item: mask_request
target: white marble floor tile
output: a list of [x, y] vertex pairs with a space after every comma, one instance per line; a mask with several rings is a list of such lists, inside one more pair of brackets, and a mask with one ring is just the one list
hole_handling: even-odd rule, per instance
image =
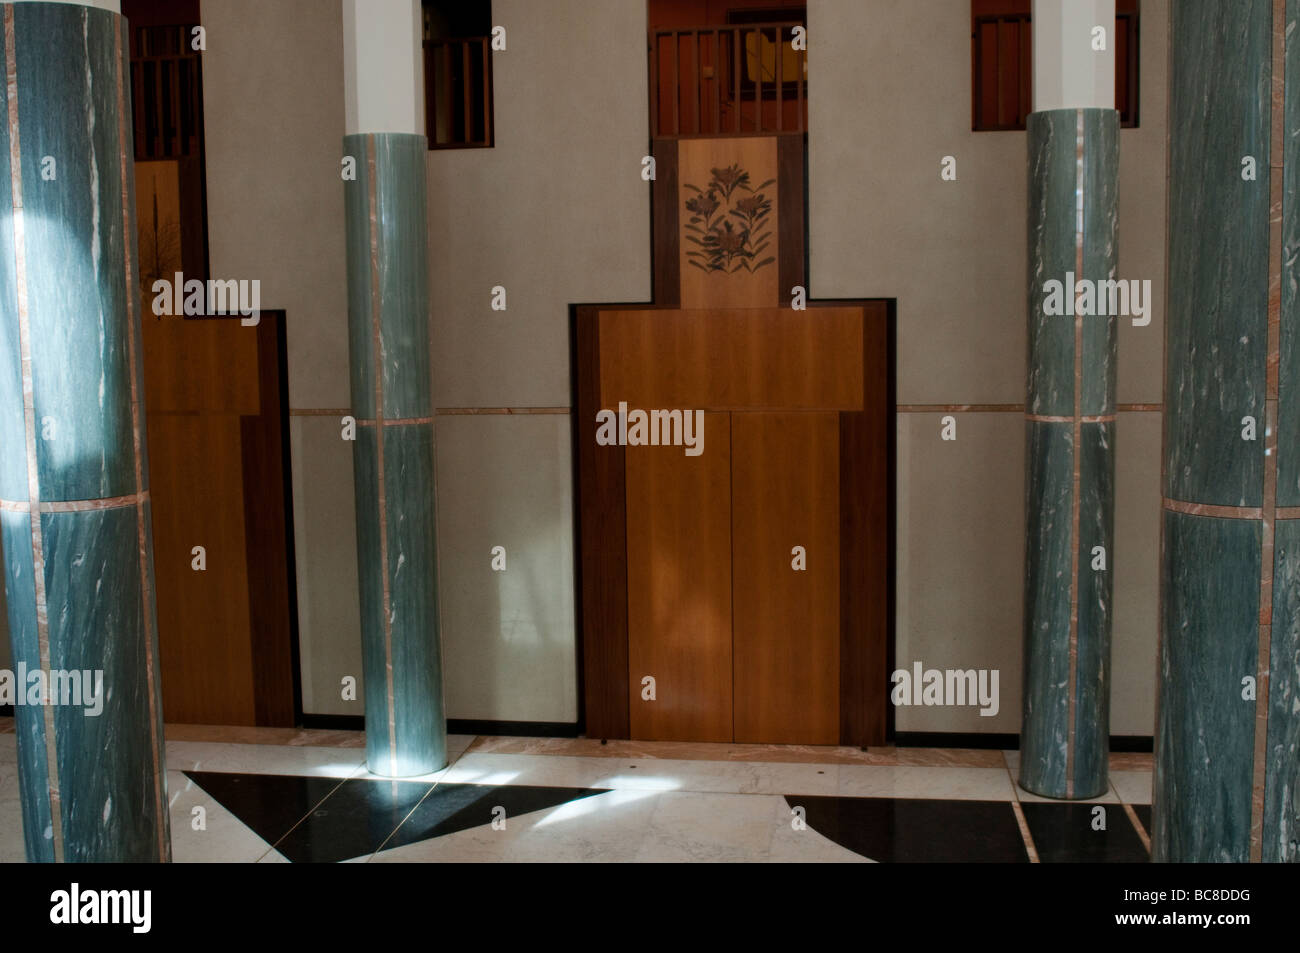
[[638, 862], [763, 862], [768, 860], [777, 825], [787, 823], [777, 810], [788, 811], [782, 798], [766, 795], [710, 794], [687, 792], [673, 792], [660, 795], [657, 806], [636, 857]]
[[166, 742], [168, 770], [184, 770], [347, 778], [362, 769], [365, 759], [364, 749], [350, 748], [242, 744], [177, 741]]
[[998, 768], [840, 765], [838, 793], [843, 796], [955, 799], [1001, 801], [1014, 801], [1016, 794], [1007, 771]]
[[0, 863], [20, 863], [26, 860], [20, 796], [16, 767], [12, 762], [0, 762]]
[[1152, 791], [1153, 773], [1149, 771], [1111, 771], [1110, 778], [1113, 790], [1121, 801], [1131, 804], [1148, 805], [1152, 803]]
[[652, 791], [616, 790], [580, 799], [529, 814], [507, 818], [505, 829], [493, 829], [490, 824], [395, 848], [382, 850], [370, 859], [374, 862], [594, 862], [622, 862], [634, 860], [661, 794]]

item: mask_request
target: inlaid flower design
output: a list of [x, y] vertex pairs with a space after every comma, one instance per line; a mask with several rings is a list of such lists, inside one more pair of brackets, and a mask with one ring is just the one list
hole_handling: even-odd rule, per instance
[[749, 172], [734, 164], [725, 168], [711, 168], [711, 179], [705, 188], [685, 183], [684, 188], [696, 194], [686, 200], [685, 208], [690, 217], [686, 224], [687, 240], [698, 247], [687, 251], [688, 263], [709, 273], [731, 274], [743, 270], [751, 273], [775, 262], [775, 255], [762, 255], [771, 245], [771, 224], [772, 200], [762, 192], [776, 183], [773, 178], [752, 187]]

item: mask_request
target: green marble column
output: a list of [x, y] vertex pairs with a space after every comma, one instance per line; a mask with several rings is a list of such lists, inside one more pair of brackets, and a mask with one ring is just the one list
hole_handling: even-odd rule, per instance
[[1031, 113], [1028, 120], [1030, 183], [1029, 220], [1029, 339], [1027, 404], [1027, 513], [1024, 654], [1024, 698], [1019, 784], [1033, 793], [1054, 798], [1091, 798], [1106, 792], [1108, 784], [1109, 681], [1113, 559], [1116, 317], [1098, 306], [1103, 296], [1076, 297], [1077, 283], [1115, 279], [1118, 158], [1118, 113], [1109, 109], [1062, 109]]
[[432, 408], [430, 387], [426, 202], [426, 139], [415, 134], [353, 134], [344, 138], [344, 153], [356, 159], [357, 179], [345, 182], [352, 402], [358, 424], [354, 453], [357, 534], [360, 581], [368, 766], [373, 773], [397, 777], [427, 774], [446, 765], [446, 738], [437, 611]]
[[[35, 682], [16, 686], [24, 698], [15, 706], [20, 789], [27, 857], [33, 861], [168, 861], [170, 853], [153, 583], [136, 250], [127, 25], [119, 15], [70, 3], [0, 4], [3, 22], [0, 146], [0, 511], [9, 625], [15, 671], [31, 672]], [[41, 694], [41, 679], [76, 670], [82, 682], [68, 681]]]
[[[1296, 390], [1300, 377], [1300, 353], [1295, 344], [1300, 223], [1295, 206], [1300, 165], [1300, 63], [1297, 59], [1295, 0], [1242, 0], [1230, 4], [1185, 0], [1171, 9], [1169, 293], [1166, 341], [1163, 592], [1153, 803], [1152, 859], [1166, 861], [1300, 860], [1297, 740], [1300, 736], [1296, 691], [1300, 684], [1300, 525], [1300, 421]], [[1285, 95], [1272, 82], [1278, 71], [1284, 75]]]

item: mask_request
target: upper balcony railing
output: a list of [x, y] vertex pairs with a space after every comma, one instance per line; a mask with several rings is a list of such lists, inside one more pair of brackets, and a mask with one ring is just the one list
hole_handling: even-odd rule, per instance
[[130, 69], [134, 127], [133, 132], [135, 160], [140, 161], [198, 157], [202, 138], [201, 57], [190, 45], [190, 26], [144, 26], [133, 29]]
[[469, 38], [429, 39], [423, 40], [426, 117], [426, 132], [429, 149], [470, 148], [492, 147], [494, 140], [493, 101], [490, 36]]
[[801, 134], [807, 129], [807, 76], [806, 51], [792, 48], [794, 21], [753, 24], [655, 29], [649, 33], [650, 89], [650, 128], [652, 139], [756, 134]]

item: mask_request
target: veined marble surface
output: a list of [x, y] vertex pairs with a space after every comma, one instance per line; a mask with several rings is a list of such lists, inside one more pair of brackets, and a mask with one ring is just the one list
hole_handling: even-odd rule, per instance
[[[1089, 799], [1107, 792], [1110, 641], [1114, 544], [1114, 421], [1082, 422], [1080, 418], [1114, 414], [1117, 337], [1116, 315], [1047, 313], [1048, 282], [1057, 281], [1067, 300], [1074, 302], [1076, 282], [1115, 279], [1118, 163], [1118, 114], [1113, 110], [1090, 109], [1037, 112], [1028, 118], [1030, 182], [1029, 221], [1029, 345], [1027, 390], [1026, 561], [1024, 632], [1025, 657], [1020, 785], [1028, 791], [1053, 798]], [[1097, 546], [1104, 551], [1105, 567], [1093, 569]]]
[[[0, 92], [5, 120], [0, 123], [0, 422], [0, 499], [21, 503], [84, 502], [132, 496], [147, 486], [143, 427], [131, 400], [142, 391], [138, 290], [136, 281], [127, 23], [117, 14], [77, 5], [36, 3], [4, 6], [6, 39], [0, 61], [10, 80]], [[81, 861], [156, 861], [170, 856], [162, 775], [161, 694], [149, 671], [158, 672], [148, 506], [127, 504], [41, 514], [35, 529], [27, 512], [2, 513], [8, 612], [14, 664], [37, 670], [46, 647], [50, 669], [102, 674], [102, 711], [93, 715], [94, 701], [17, 707], [19, 779], [27, 854], [31, 859]], [[15, 280], [20, 262], [26, 273], [25, 329]], [[19, 345], [24, 337], [30, 349], [29, 377], [24, 382]], [[39, 612], [33, 574], [39, 567], [46, 602]], [[16, 168], [10, 146], [15, 111], [20, 147]], [[138, 460], [134, 435], [141, 428]]]
[[360, 422], [353, 447], [365, 693], [368, 761], [372, 771], [399, 776], [424, 775], [441, 769], [447, 761], [436, 585], [433, 431], [429, 365], [425, 139], [416, 135], [380, 134], [345, 136], [343, 152], [356, 158], [357, 179], [345, 182], [353, 412]]

